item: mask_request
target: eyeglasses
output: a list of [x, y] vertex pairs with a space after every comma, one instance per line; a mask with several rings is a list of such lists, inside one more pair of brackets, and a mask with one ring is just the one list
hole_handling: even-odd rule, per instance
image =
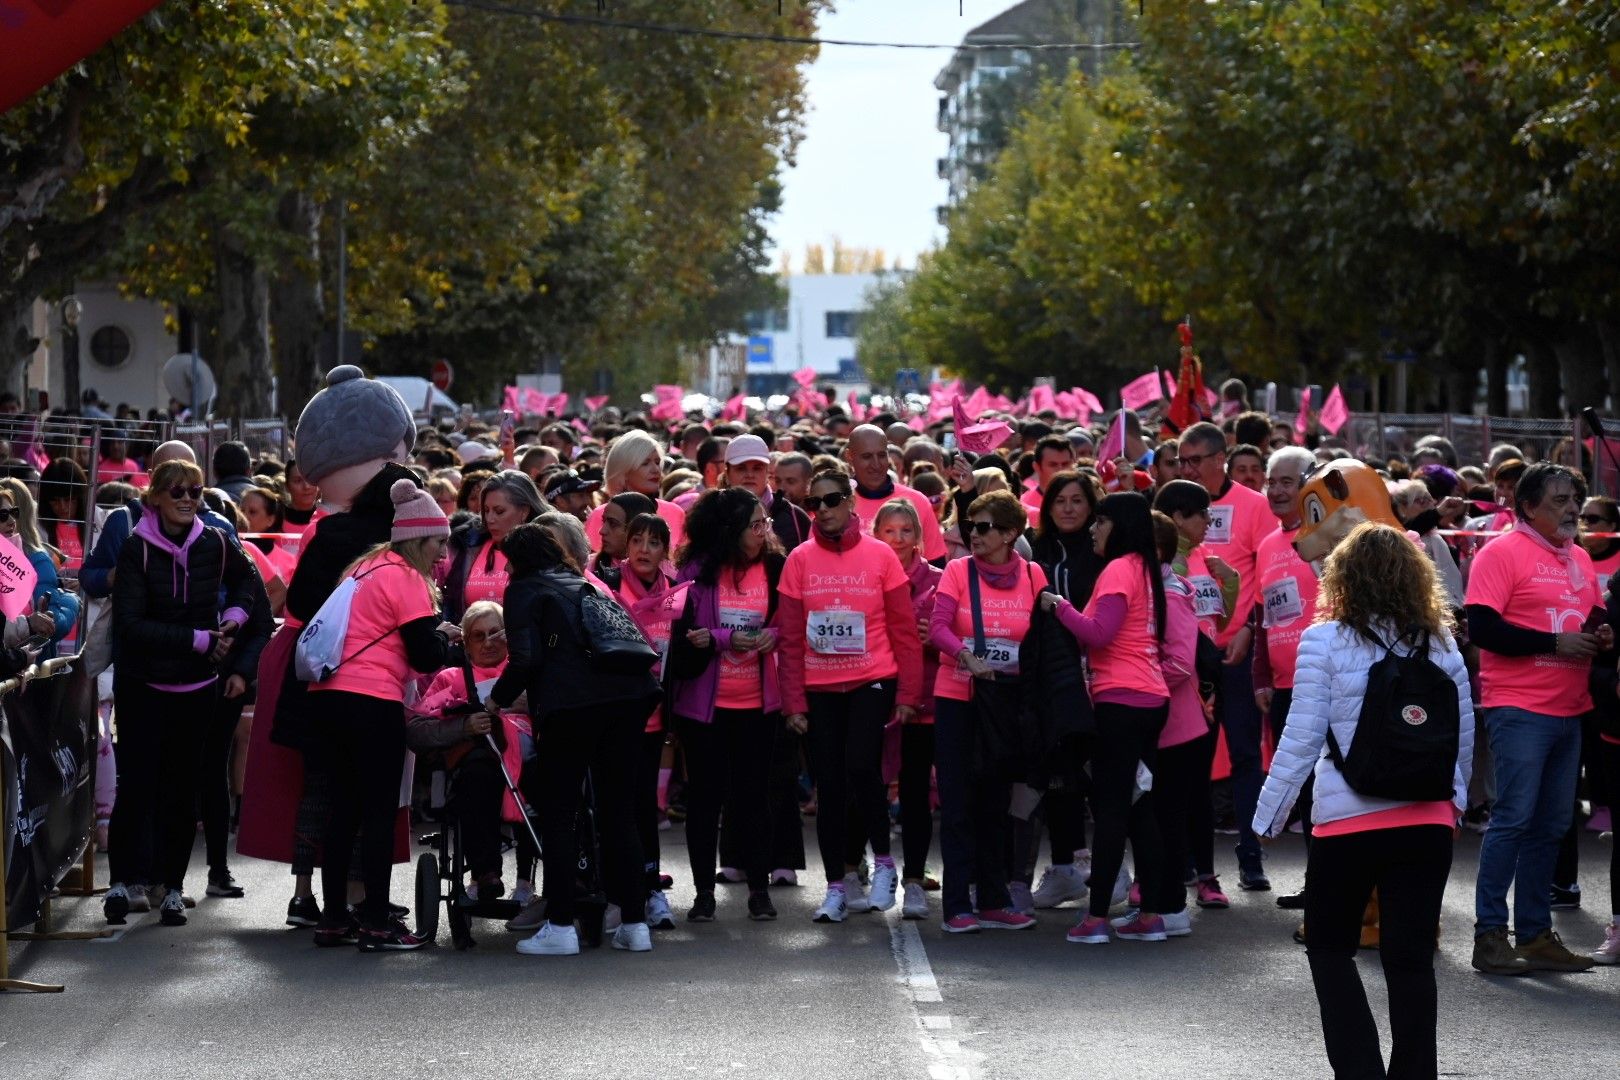
[[977, 521], [968, 523], [967, 527], [970, 532], [976, 535], [983, 536], [998, 529], [994, 523], [985, 521]]
[[1225, 451], [1217, 451], [1213, 453], [1200, 455], [1191, 455], [1183, 453], [1179, 456], [1179, 465], [1186, 466], [1196, 469], [1200, 467], [1204, 461], [1225, 455]]
[[762, 518], [751, 520], [749, 524], [749, 530], [757, 534], [762, 534], [768, 531], [769, 525], [767, 520]]
[[171, 499], [178, 501], [189, 497], [192, 500], [197, 500], [202, 496], [204, 489], [201, 485], [176, 485], [169, 488], [167, 493]]
[[[1601, 526], [1608, 525], [1612, 526], [1617, 523], [1613, 520], [1603, 515], [1595, 514], [1581, 514], [1579, 520], [1589, 527], [1595, 528]], [[0, 520], [3, 520], [3, 511], [0, 511]]]
[[20, 520], [20, 510], [15, 507], [0, 507], [0, 522], [9, 521], [15, 519]]
[[839, 491], [825, 496], [810, 496], [805, 499], [804, 504], [806, 510], [813, 513], [817, 512], [824, 507], [834, 509], [843, 504], [849, 496]]

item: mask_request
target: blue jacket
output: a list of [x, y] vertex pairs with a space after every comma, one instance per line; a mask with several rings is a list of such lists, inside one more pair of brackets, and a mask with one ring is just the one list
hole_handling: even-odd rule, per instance
[[[112, 586], [108, 579], [117, 564], [119, 553], [132, 532], [134, 523], [142, 511], [139, 500], [131, 500], [125, 507], [108, 515], [95, 545], [84, 561], [79, 576], [85, 593], [94, 598], [106, 598], [112, 594]], [[233, 542], [237, 542], [234, 524], [205, 507], [199, 515], [205, 524], [222, 530]]]
[[36, 573], [36, 582], [33, 592], [33, 600], [37, 611], [40, 599], [45, 598], [47, 602], [47, 609], [54, 621], [56, 629], [52, 636], [50, 645], [41, 650], [40, 659], [50, 659], [56, 655], [55, 644], [72, 631], [76, 625], [80, 614], [80, 600], [74, 593], [60, 587], [60, 581], [53, 561], [47, 552], [41, 550], [28, 553], [29, 561]]

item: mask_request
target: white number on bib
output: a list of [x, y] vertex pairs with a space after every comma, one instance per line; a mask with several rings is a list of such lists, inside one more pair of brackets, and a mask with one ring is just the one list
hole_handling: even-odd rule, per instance
[[1287, 625], [1300, 617], [1303, 613], [1302, 601], [1297, 580], [1292, 577], [1285, 577], [1267, 586], [1264, 592], [1264, 626], [1270, 627]]
[[867, 652], [865, 613], [847, 610], [810, 611], [807, 617], [807, 637], [812, 651], [826, 655], [858, 655]]
[[1225, 614], [1225, 604], [1221, 588], [1216, 579], [1208, 575], [1196, 575], [1189, 579], [1194, 589], [1194, 611], [1197, 618], [1219, 618]]
[[1205, 542], [1211, 544], [1226, 544], [1231, 542], [1232, 538], [1233, 506], [1229, 505], [1210, 505], [1208, 512], [1208, 527], [1205, 537]]

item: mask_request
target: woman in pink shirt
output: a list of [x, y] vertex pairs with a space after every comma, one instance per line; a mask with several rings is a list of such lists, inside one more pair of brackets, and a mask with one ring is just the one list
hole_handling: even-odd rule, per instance
[[[1108, 913], [1128, 834], [1139, 881], [1155, 882], [1162, 871], [1162, 844], [1149, 795], [1136, 799], [1134, 793], [1154, 764], [1157, 744], [1168, 717], [1169, 697], [1160, 658], [1166, 627], [1164, 583], [1147, 499], [1133, 491], [1108, 494], [1098, 506], [1092, 528], [1094, 549], [1106, 563], [1083, 613], [1050, 592], [1040, 598], [1087, 649], [1097, 730], [1092, 762], [1092, 808], [1095, 821], [1089, 913], [1067, 933], [1069, 942], [1100, 945], [1109, 941]], [[1123, 940], [1164, 941], [1168, 931], [1161, 913], [1143, 910], [1114, 929]]]
[[[780, 586], [781, 692], [789, 729], [809, 735], [819, 808], [815, 827], [828, 884], [827, 898], [812, 916], [819, 922], [843, 922], [848, 911], [887, 910], [895, 901], [899, 875], [891, 854], [890, 829], [881, 769], [883, 731], [889, 724], [910, 722], [922, 700], [922, 648], [917, 633], [908, 580], [891, 548], [863, 533], [854, 513], [852, 480], [841, 470], [826, 469], [813, 476], [804, 507], [813, 514], [812, 538], [789, 554]], [[846, 798], [852, 792], [875, 857], [871, 896], [864, 895], [857, 874], [845, 872]]]
[[738, 864], [747, 873], [749, 918], [760, 921], [777, 918], [768, 893], [770, 822], [768, 791], [774, 737], [781, 723], [776, 651], [779, 635], [776, 624], [783, 559], [761, 502], [744, 488], [726, 488], [705, 493], [693, 504], [687, 519], [687, 541], [678, 556], [680, 581], [689, 583], [682, 620], [690, 627], [670, 648], [684, 671], [701, 665], [700, 672], [673, 685], [675, 722], [688, 767], [687, 843], [697, 895], [687, 920], [704, 923], [715, 919], [716, 858], [722, 805], [727, 808]]
[[447, 520], [431, 495], [410, 480], [397, 480], [389, 491], [395, 509], [389, 542], [372, 548], [351, 565], [343, 577], [356, 579], [339, 666], [326, 679], [309, 685], [309, 707], [330, 780], [331, 808], [322, 840], [322, 892], [329, 899], [345, 895], [351, 851], [358, 833], [365, 897], [356, 909], [357, 927], [338, 903], [328, 902], [315, 935], [318, 946], [357, 944], [362, 951], [398, 951], [419, 948], [424, 942], [388, 911], [396, 815], [406, 748], [404, 705], [407, 684], [415, 682], [415, 673], [435, 673], [448, 664], [449, 642], [437, 616], [439, 597], [432, 580], [433, 567], [446, 551], [450, 532]]

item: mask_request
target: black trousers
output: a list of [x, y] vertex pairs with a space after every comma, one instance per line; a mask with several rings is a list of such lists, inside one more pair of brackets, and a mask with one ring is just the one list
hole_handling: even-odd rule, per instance
[[351, 850], [358, 834], [361, 875], [366, 895], [358, 907], [359, 920], [368, 928], [385, 930], [389, 921], [388, 905], [395, 832], [405, 751], [404, 716], [402, 703], [344, 691], [315, 691], [307, 696], [327, 780], [329, 811], [321, 847], [321, 877], [325, 909], [322, 920], [329, 925], [342, 924]]
[[[804, 737], [782, 726], [775, 733], [770, 763], [767, 794], [770, 836], [768, 863], [772, 869], [802, 870], [806, 865], [802, 816], [800, 806], [800, 779], [804, 769]], [[728, 803], [722, 814], [721, 841], [721, 865], [737, 868], [743, 860], [733, 822], [738, 816]], [[864, 836], [858, 846], [864, 850]]]
[[1132, 801], [1138, 762], [1154, 769], [1158, 739], [1167, 718], [1168, 703], [1149, 708], [1098, 701], [1094, 707], [1097, 729], [1092, 766], [1092, 806], [1095, 820], [1089, 914], [1105, 918], [1110, 908], [1115, 880], [1122, 864], [1127, 836], [1132, 844], [1136, 875], [1141, 882], [1155, 882], [1162, 871], [1162, 844], [1152, 806], [1153, 792]]
[[[1453, 854], [1452, 829], [1438, 825], [1422, 825], [1315, 838], [1308, 855], [1305, 920], [1309, 928], [1307, 954], [1320, 1009], [1328, 1059], [1337, 1080], [1390, 1077], [1402, 1080], [1431, 1080], [1437, 1076], [1437, 994], [1433, 962], [1441, 904]], [[1378, 890], [1380, 905], [1380, 956], [1388, 991], [1392, 1045], [1387, 1071], [1381, 1056], [1379, 1038], [1356, 963], [1363, 912], [1374, 887]]]
[[688, 783], [686, 837], [696, 892], [702, 893], [714, 890], [720, 814], [723, 806], [732, 815], [728, 825], [737, 839], [737, 865], [746, 872], [750, 890], [764, 890], [768, 884], [770, 844], [769, 789], [771, 756], [776, 730], [783, 724], [780, 715], [759, 710], [716, 709], [712, 723], [703, 723], [680, 716], [676, 725], [687, 757]]
[[607, 899], [620, 907], [625, 924], [645, 921], [646, 892], [643, 861], [636, 822], [634, 785], [637, 752], [651, 706], [644, 702], [615, 702], [589, 709], [558, 711], [536, 725], [542, 798], [544, 886], [549, 922], [561, 926], [571, 925], [575, 917], [581, 795], [587, 770], [592, 778], [601, 868]]
[[1071, 862], [1074, 852], [1087, 849], [1086, 826], [1090, 781], [1085, 769], [1091, 755], [1091, 736], [1070, 734], [1061, 741], [1057, 750], [1053, 780], [1061, 782], [1061, 786], [1048, 789], [1042, 800], [1041, 807], [1050, 835], [1052, 862], [1059, 865]]
[[888, 679], [839, 693], [811, 691], [808, 695], [809, 742], [818, 787], [817, 840], [828, 883], [841, 881], [845, 872], [846, 800], [853, 795], [875, 857], [890, 854], [890, 834], [887, 805], [881, 771], [883, 732], [894, 710], [897, 682]]
[[[1612, 815], [1620, 813], [1620, 745], [1599, 739], [1598, 745], [1603, 774], [1607, 784], [1606, 799]], [[1609, 879], [1611, 911], [1620, 910], [1620, 843], [1610, 843]]]
[[155, 690], [132, 676], [115, 680], [117, 748], [117, 794], [109, 825], [110, 875], [114, 882], [161, 886], [182, 891], [195, 837], [199, 777], [207, 734], [219, 688], [212, 684], [197, 690], [180, 693]]
[[1183, 911], [1186, 906], [1185, 874], [1189, 852], [1188, 842], [1190, 814], [1194, 803], [1201, 796], [1206, 806], [1208, 802], [1208, 763], [1203, 743], [1205, 736], [1194, 740], [1157, 749], [1151, 803], [1163, 847], [1163, 856], [1156, 882], [1145, 879], [1139, 866], [1138, 877], [1142, 882], [1144, 909], [1152, 913], [1171, 914]]
[[1185, 861], [1195, 877], [1206, 878], [1214, 876], [1214, 815], [1213, 811], [1211, 773], [1217, 741], [1217, 729], [1212, 728], [1207, 734], [1194, 741], [1198, 761], [1189, 766], [1192, 773], [1187, 811], [1185, 840], [1187, 855]]
[[487, 744], [479, 743], [460, 762], [453, 779], [453, 812], [460, 834], [468, 870], [475, 879], [485, 874], [498, 873], [502, 869], [501, 841], [501, 815], [506, 787], [499, 759]]
[[901, 762], [898, 780], [903, 859], [902, 878], [909, 881], [920, 881], [925, 877], [927, 860], [933, 837], [933, 817], [931, 801], [931, 785], [936, 749], [934, 724], [914, 723], [903, 725], [901, 731]]
[[231, 814], [230, 781], [230, 757], [234, 736], [249, 697], [245, 695], [232, 699], [225, 698], [220, 689], [205, 734], [200, 779], [199, 813], [204, 827], [207, 861], [211, 874], [224, 875], [228, 870], [229, 823]]
[[[974, 911], [1000, 910], [1010, 905], [1006, 873], [1011, 837], [1009, 814], [1010, 783], [1002, 777], [987, 774], [978, 766], [978, 716], [972, 703], [941, 697], [936, 702], [935, 744], [941, 807], [942, 907], [945, 920]], [[976, 885], [976, 897], [970, 901], [969, 884]]]
[[657, 795], [658, 779], [667, 734], [661, 730], [656, 732], [643, 731], [635, 765], [634, 788], [635, 813], [647, 887], [650, 892], [659, 889], [660, 850]]

